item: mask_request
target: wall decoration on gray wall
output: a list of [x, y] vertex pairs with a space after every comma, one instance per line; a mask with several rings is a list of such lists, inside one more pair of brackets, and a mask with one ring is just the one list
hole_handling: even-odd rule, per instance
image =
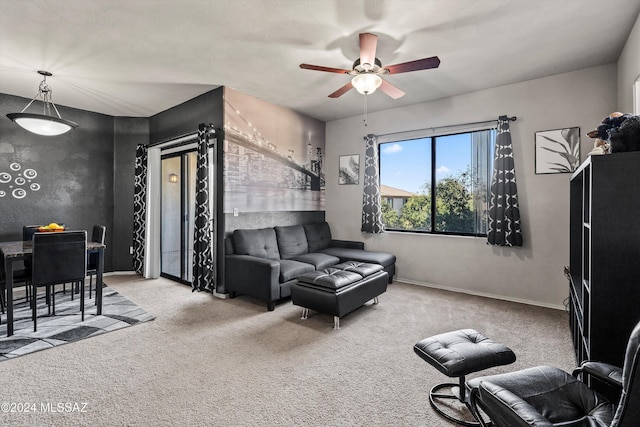
[[305, 211], [324, 211], [325, 178], [323, 163], [323, 154], [325, 150], [325, 123], [294, 111], [224, 87], [224, 154], [223, 158], [224, 213], [239, 212]]
[[22, 170], [22, 165], [16, 162], [14, 162], [9, 165], [9, 171], [0, 172], [0, 198], [10, 195], [16, 199], [22, 199], [26, 197], [29, 191], [36, 192], [40, 190], [40, 184], [34, 181], [38, 174], [36, 170], [30, 168]]
[[339, 167], [338, 184], [359, 184], [360, 160], [360, 155], [341, 155], [339, 158]]
[[572, 127], [560, 129], [541, 131], [535, 133], [535, 173], [540, 174], [563, 173], [570, 173], [576, 170], [580, 163], [580, 127]]

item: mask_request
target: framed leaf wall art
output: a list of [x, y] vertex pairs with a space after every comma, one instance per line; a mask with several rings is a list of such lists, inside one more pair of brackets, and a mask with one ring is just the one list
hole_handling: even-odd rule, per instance
[[535, 133], [535, 174], [573, 173], [580, 164], [580, 127], [572, 127], [559, 129], [540, 131]]
[[360, 156], [355, 154], [353, 155], [343, 155], [339, 156], [339, 168], [338, 183], [342, 185], [343, 184], [359, 184], [360, 162]]

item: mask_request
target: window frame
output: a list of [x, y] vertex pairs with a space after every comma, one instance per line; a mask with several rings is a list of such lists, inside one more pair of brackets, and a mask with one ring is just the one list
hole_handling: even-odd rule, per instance
[[[381, 148], [384, 144], [401, 142], [419, 139], [429, 139], [430, 149], [430, 195], [430, 207], [431, 211], [430, 220], [430, 230], [390, 228], [385, 224], [385, 231], [404, 233], [410, 233], [430, 235], [471, 237], [487, 238], [487, 232], [439, 231], [435, 229], [436, 221], [436, 202], [437, 204], [436, 189], [437, 183], [436, 178], [437, 160], [436, 156], [437, 146], [437, 138], [483, 131], [493, 131], [493, 137], [489, 144], [487, 155], [491, 163], [488, 165], [487, 170], [488, 185], [491, 185], [494, 158], [495, 140], [497, 133], [497, 122], [480, 126], [472, 124], [466, 125], [445, 126], [441, 128], [435, 128], [412, 131], [401, 132], [392, 134], [388, 134], [378, 138], [377, 146], [378, 154], [378, 170], [381, 171], [382, 152]], [[379, 172], [378, 184], [382, 186], [382, 177]], [[387, 202], [381, 199], [381, 203]], [[457, 130], [450, 130], [455, 127]]]

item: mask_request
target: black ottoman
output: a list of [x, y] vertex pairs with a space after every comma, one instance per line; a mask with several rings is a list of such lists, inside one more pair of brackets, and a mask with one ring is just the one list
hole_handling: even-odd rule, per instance
[[325, 314], [334, 316], [334, 329], [340, 329], [340, 318], [360, 307], [373, 298], [375, 304], [378, 304], [378, 296], [386, 291], [388, 279], [388, 275], [381, 265], [356, 262], [350, 261], [328, 268], [306, 273], [298, 277], [298, 283], [291, 285], [291, 298], [293, 304], [303, 307], [302, 319], [308, 318], [309, 309]]
[[[492, 367], [510, 364], [516, 360], [516, 356], [511, 349], [486, 337], [472, 329], [463, 329], [433, 336], [422, 340], [414, 345], [414, 350], [421, 358], [447, 376], [459, 378], [459, 383], [445, 383], [434, 386], [429, 392], [429, 401], [434, 410], [447, 419], [461, 425], [470, 426], [480, 426], [477, 422], [464, 421], [447, 413], [442, 408], [437, 399], [457, 399], [472, 413], [467, 396], [465, 380], [466, 375]], [[441, 388], [450, 388], [450, 393], [438, 393]]]

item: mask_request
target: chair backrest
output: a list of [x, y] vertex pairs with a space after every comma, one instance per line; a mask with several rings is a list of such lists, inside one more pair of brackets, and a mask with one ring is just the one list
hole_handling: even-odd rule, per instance
[[[44, 225], [26, 225], [24, 226], [23, 227], [23, 235], [22, 240], [25, 241], [31, 241], [34, 233], [38, 232], [38, 229]], [[64, 226], [64, 224], [60, 223], [58, 223], [59, 225]]]
[[640, 426], [640, 321], [632, 331], [627, 347], [624, 363], [622, 376], [623, 380], [623, 388], [619, 404], [616, 413], [610, 427], [635, 427]]
[[[104, 245], [106, 232], [106, 226], [94, 225], [92, 232], [92, 242], [100, 243]], [[98, 257], [97, 251], [90, 251], [88, 255], [88, 259], [87, 268], [90, 273], [97, 269]]]
[[93, 226], [92, 235], [92, 242], [96, 242], [99, 243], [104, 244], [105, 240], [106, 230], [106, 226], [96, 225]]
[[22, 240], [25, 241], [31, 241], [34, 233], [38, 232], [38, 228], [42, 226], [40, 225], [25, 225], [27, 226], [23, 226], [23, 231], [22, 236], [23, 234]]
[[67, 232], [57, 232], [37, 233], [33, 234], [32, 283], [39, 286], [83, 280], [86, 275], [86, 231], [71, 231]]

